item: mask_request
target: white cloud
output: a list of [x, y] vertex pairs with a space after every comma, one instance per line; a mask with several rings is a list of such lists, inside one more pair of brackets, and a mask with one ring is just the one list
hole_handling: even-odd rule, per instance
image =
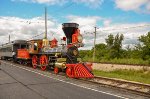
[[[45, 29], [44, 24], [45, 26], [44, 19], [41, 17], [37, 17], [30, 19], [24, 19], [16, 17], [0, 17], [0, 41], [3, 43], [7, 43], [8, 41], [7, 39], [9, 35], [11, 36], [11, 40], [22, 39], [23, 39], [27, 40], [32, 38], [32, 37], [45, 32]], [[56, 25], [55, 22], [48, 20], [48, 38], [52, 39], [52, 38], [56, 37], [54, 38], [59, 38], [63, 36], [63, 32], [60, 30], [56, 28], [59, 28], [59, 25]], [[44, 34], [43, 35], [39, 35], [41, 36], [35, 38], [35, 39], [39, 38], [43, 38]], [[5, 38], [7, 40], [2, 40]]]
[[[114, 36], [118, 33], [123, 34], [125, 38], [123, 44], [123, 46], [124, 48], [129, 45], [133, 45], [133, 46], [138, 43], [137, 38], [138, 40], [138, 37], [149, 32], [150, 30], [150, 26], [149, 27], [143, 26], [146, 25], [150, 25], [150, 24], [150, 23], [135, 23], [137, 24], [131, 23], [121, 23], [115, 24], [111, 23], [111, 19], [107, 19], [99, 16], [84, 16], [86, 17], [77, 16], [69, 15], [71, 16], [67, 16], [69, 22], [74, 22], [79, 23], [80, 26], [80, 30], [83, 35], [84, 39], [85, 46], [81, 49], [91, 49], [93, 47], [94, 35], [94, 26], [96, 26], [99, 24], [97, 23], [103, 23], [103, 28], [102, 26], [98, 26], [99, 27], [100, 27], [97, 31], [97, 38], [96, 43], [105, 43], [105, 40], [109, 34], [113, 34]], [[85, 31], [87, 32], [84, 32]]]
[[90, 26], [88, 25], [92, 26], [96, 26], [97, 22], [102, 19], [100, 18], [102, 17], [96, 16], [87, 16], [83, 17], [79, 16], [69, 15], [68, 17], [67, 15], [67, 20], [68, 18], [69, 22], [75, 22], [79, 24], [81, 25], [79, 26], [83, 26], [87, 25]]
[[106, 21], [105, 19], [103, 23], [105, 27], [109, 26], [111, 24], [111, 20], [107, 19]]
[[[133, 24], [135, 23], [128, 23], [124, 24], [118, 23], [120, 24], [112, 24], [107, 27], [101, 28], [99, 31], [99, 35], [100, 35], [104, 36], [102, 37], [105, 38], [110, 34], [111, 34], [115, 35], [119, 33], [119, 34], [123, 34], [124, 36], [123, 46], [124, 48], [128, 46], [128, 45], [132, 46], [131, 45], [133, 46], [138, 43], [139, 43], [138, 40], [138, 36], [139, 38], [142, 34], [143, 35], [147, 34], [150, 30], [150, 23], [139, 23]], [[105, 37], [104, 35], [105, 33]]]
[[135, 11], [139, 12], [150, 13], [150, 0], [115, 0], [116, 7], [125, 11]]
[[67, 17], [68, 21], [74, 23], [78, 23], [79, 25], [80, 31], [84, 38], [84, 41], [83, 41], [85, 44], [86, 45], [82, 48], [80, 49], [91, 49], [92, 45], [93, 47], [93, 42], [94, 38], [93, 40], [94, 36], [93, 38], [94, 27], [98, 25], [96, 24], [103, 19], [102, 18], [98, 16], [81, 16], [83, 17], [79, 16], [70, 15], [68, 16]]
[[[94, 36], [93, 31], [94, 33], [94, 26], [98, 25], [98, 23], [104, 23], [104, 25], [104, 27], [100, 26], [100, 27], [97, 31], [97, 39], [96, 43], [105, 43], [105, 40], [110, 33], [114, 35], [118, 34], [116, 33], [120, 33], [124, 34], [125, 39], [123, 43], [123, 46], [124, 48], [129, 45], [133, 45], [139, 42], [137, 42], [138, 37], [144, 34], [147, 34], [150, 30], [150, 26], [148, 27], [149, 26], [141, 27], [145, 25], [150, 25], [150, 23], [139, 23], [133, 24], [129, 23], [124, 24], [122, 23], [114, 24], [110, 23], [111, 21], [110, 19], [106, 19], [101, 17], [95, 16], [85, 16], [85, 17], [69, 15], [69, 16], [66, 17], [69, 23], [70, 22], [75, 22], [79, 24], [80, 26], [79, 28], [84, 38], [84, 40], [85, 46], [81, 49], [91, 49], [93, 46]], [[43, 33], [45, 29], [44, 28], [44, 19], [41, 17], [37, 17], [29, 19], [25, 19], [16, 17], [0, 17], [0, 42], [3, 43], [7, 43], [9, 34], [11, 35], [11, 40], [22, 39], [29, 39], [34, 36], [38, 34]], [[48, 20], [48, 36], [49, 40], [50, 40], [55, 37], [57, 39], [58, 39], [60, 43], [60, 39], [64, 36], [64, 34], [62, 30], [62, 23], [57, 23], [57, 24], [53, 21]], [[40, 36], [33, 39], [42, 38], [43, 38], [44, 34]], [[106, 24], [107, 22], [107, 25], [105, 25]], [[131, 28], [134, 27], [136, 28]]]

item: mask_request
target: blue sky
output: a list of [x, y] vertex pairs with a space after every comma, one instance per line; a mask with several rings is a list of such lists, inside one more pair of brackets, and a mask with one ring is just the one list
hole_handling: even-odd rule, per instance
[[[140, 22], [150, 22], [150, 14], [148, 13], [137, 12], [130, 10], [132, 11], [124, 11], [116, 7], [115, 4], [114, 0], [103, 0], [102, 4], [101, 4], [96, 7], [89, 5], [85, 3], [79, 2], [77, 3], [70, 0], [67, 2], [63, 4], [49, 4], [43, 3], [41, 4], [37, 2], [38, 3], [28, 2], [33, 0], [25, 1], [27, 0], [1, 0], [0, 3], [0, 16], [12, 16], [24, 18], [31, 18], [44, 15], [43, 14], [44, 8], [46, 5], [48, 9], [48, 14], [52, 16], [53, 17], [57, 17], [60, 21], [64, 21], [63, 16], [71, 15], [84, 16], [99, 16], [107, 18], [113, 19], [112, 22], [129, 22], [130, 23], [135, 22], [133, 23]], [[99, 0], [95, 0], [95, 2], [97, 1]]]
[[[25, 35], [24, 39], [29, 38], [30, 34], [32, 36], [36, 34], [35, 32], [41, 33], [40, 32], [42, 31], [42, 27], [41, 30], [34, 30], [38, 28], [34, 28], [36, 27], [40, 27], [40, 25], [38, 24], [34, 24], [29, 26], [25, 26], [29, 24], [23, 24], [30, 19], [31, 23], [36, 21], [38, 22], [42, 22], [43, 21], [38, 18], [40, 17], [41, 19], [44, 15], [44, 7], [46, 6], [48, 10], [49, 21], [49, 31], [58, 32], [62, 32], [62, 31], [58, 29], [61, 29], [61, 24], [64, 22], [78, 22], [81, 26], [81, 32], [85, 31], [92, 32], [93, 30], [93, 26], [97, 26], [104, 30], [117, 28], [121, 26], [120, 28], [132, 27], [144, 25], [149, 25], [150, 23], [150, 0], [1, 0], [0, 3], [0, 26], [1, 24], [0, 30], [4, 33], [0, 33], [0, 34], [4, 34], [0, 37], [5, 36], [9, 34], [15, 35], [15, 33], [18, 33], [23, 32], [19, 35], [22, 35], [26, 29], [26, 31], [28, 35], [24, 34]], [[141, 30], [122, 31], [120, 32], [124, 32], [126, 38], [131, 38], [132, 43], [126, 40], [127, 44], [133, 44], [134, 41], [137, 40], [137, 36], [143, 35], [146, 32], [150, 30], [150, 26], [145, 28], [141, 28], [144, 30], [139, 29]], [[115, 34], [121, 31], [111, 31], [108, 33], [105, 33], [105, 38], [110, 33], [114, 33]], [[99, 37], [97, 41], [97, 43], [103, 42], [106, 40]], [[3, 25], [7, 21], [11, 27], [9, 31], [4, 28], [8, 29], [8, 24]], [[91, 48], [92, 44], [92, 41], [87, 44], [87, 48]], [[12, 39], [17, 39], [17, 37], [12, 35]], [[17, 27], [15, 23], [15, 22], [20, 22]], [[138, 35], [134, 37], [134, 33], [138, 33]], [[91, 35], [88, 35], [88, 37], [91, 37]], [[85, 39], [85, 43], [87, 40], [89, 39]]]

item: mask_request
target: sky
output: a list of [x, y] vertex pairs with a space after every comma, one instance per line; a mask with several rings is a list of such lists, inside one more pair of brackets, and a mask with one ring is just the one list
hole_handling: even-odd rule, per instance
[[59, 42], [64, 35], [62, 28], [62, 23], [70, 22], [74, 22], [79, 24], [80, 31], [84, 38], [84, 42], [85, 46], [80, 49], [90, 49], [93, 47], [94, 35], [94, 27], [97, 26], [97, 33], [96, 44], [105, 43], [105, 40], [109, 34], [113, 34], [114, 36], [119, 33], [124, 35], [123, 48], [125, 48], [128, 46], [133, 46], [139, 43], [137, 38], [142, 35], [146, 35], [150, 30], [150, 0], [0, 0], [0, 44], [7, 43], [10, 34], [11, 41], [19, 39], [23, 39], [25, 40], [43, 38], [44, 34], [40, 34], [44, 32], [44, 8], [47, 7], [48, 17], [48, 39], [51, 40], [54, 38], [58, 39]]

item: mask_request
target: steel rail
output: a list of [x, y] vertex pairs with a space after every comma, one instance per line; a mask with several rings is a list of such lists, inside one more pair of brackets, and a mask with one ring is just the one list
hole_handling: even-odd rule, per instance
[[132, 81], [129, 81], [121, 79], [111, 78], [99, 76], [95, 76], [93, 79], [89, 79], [88, 81], [93, 83], [106, 85], [108, 86], [117, 88], [125, 90], [131, 91], [137, 94], [144, 95], [142, 96], [150, 97], [150, 84], [146, 84]]

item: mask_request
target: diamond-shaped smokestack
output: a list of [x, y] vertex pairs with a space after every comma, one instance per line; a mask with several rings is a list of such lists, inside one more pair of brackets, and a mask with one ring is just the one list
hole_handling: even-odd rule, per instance
[[75, 32], [75, 30], [77, 30], [79, 26], [79, 24], [75, 23], [63, 23], [62, 26], [62, 28], [67, 38], [67, 44], [72, 43], [72, 36]]

